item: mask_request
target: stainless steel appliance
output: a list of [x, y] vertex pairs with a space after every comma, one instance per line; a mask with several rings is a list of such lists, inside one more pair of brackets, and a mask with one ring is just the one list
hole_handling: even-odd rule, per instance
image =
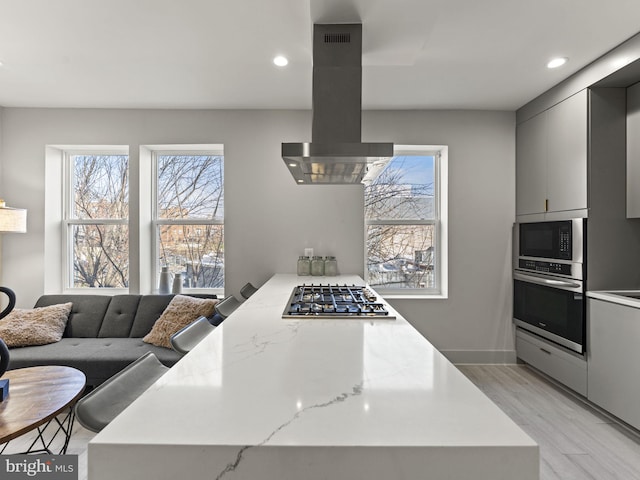
[[298, 185], [323, 184], [355, 184], [374, 179], [384, 168], [393, 155], [393, 144], [388, 142], [378, 143], [361, 141], [362, 65], [362, 24], [314, 24], [313, 31], [312, 142], [282, 143], [282, 158]]
[[585, 293], [585, 239], [586, 219], [573, 219], [564, 221], [521, 223], [515, 224], [514, 235], [514, 270], [513, 274], [514, 292], [513, 319], [517, 326], [579, 353], [585, 353], [585, 326], [586, 322]]
[[384, 302], [377, 298], [376, 294], [365, 286], [347, 285], [339, 285], [301, 285], [294, 288], [283, 314], [283, 318], [329, 318], [338, 319], [371, 318], [371, 317], [389, 319], [395, 318], [389, 311]]

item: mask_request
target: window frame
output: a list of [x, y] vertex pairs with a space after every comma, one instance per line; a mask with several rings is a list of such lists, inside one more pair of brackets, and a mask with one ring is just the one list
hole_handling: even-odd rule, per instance
[[435, 283], [435, 288], [399, 288], [379, 286], [375, 286], [376, 291], [385, 298], [391, 299], [398, 298], [448, 298], [448, 145], [394, 145], [394, 157], [401, 156], [434, 156], [434, 219], [386, 219], [382, 218], [368, 219], [365, 211], [364, 224], [364, 252], [365, 280], [369, 284], [369, 275], [368, 260], [369, 254], [367, 246], [368, 227], [379, 225], [434, 225], [434, 236], [435, 256], [433, 260], [434, 265]]
[[[224, 174], [224, 150], [222, 145], [210, 145], [209, 148], [194, 149], [184, 148], [169, 148], [164, 149], [160, 146], [150, 149], [152, 178], [151, 193], [151, 243], [150, 260], [151, 270], [150, 275], [153, 282], [157, 283], [161, 269], [158, 261], [160, 244], [159, 233], [159, 228], [164, 225], [218, 225], [223, 227], [223, 237], [224, 235], [224, 216], [211, 219], [159, 219], [158, 202], [158, 156], [217, 156], [222, 157], [223, 167], [223, 177], [222, 188], [225, 189]], [[222, 288], [183, 288], [183, 293], [204, 293], [224, 295], [224, 282]], [[226, 271], [224, 271], [224, 277], [226, 281]], [[156, 286], [153, 291], [158, 291]]]
[[[184, 155], [211, 154], [224, 156], [224, 145], [219, 143], [202, 143], [198, 144], [148, 144], [144, 145], [108, 144], [45, 144], [45, 210], [44, 221], [45, 243], [45, 257], [54, 260], [46, 263], [44, 274], [44, 291], [48, 293], [66, 293], [94, 295], [135, 294], [152, 294], [158, 292], [158, 273], [155, 269], [153, 244], [156, 226], [152, 224], [153, 197], [152, 192], [154, 180], [151, 156], [154, 151], [179, 153]], [[72, 259], [73, 251], [69, 224], [78, 224], [84, 221], [79, 219], [71, 220], [68, 210], [73, 194], [72, 179], [68, 172], [71, 155], [127, 155], [129, 172], [129, 208], [128, 217], [129, 239], [129, 288], [93, 287], [71, 287], [73, 271]], [[200, 293], [224, 295], [223, 289], [189, 289], [189, 293]], [[91, 219], [86, 223], [99, 224], [113, 223], [112, 219], [99, 220]]]
[[[74, 210], [74, 179], [72, 175], [72, 156], [127, 156], [128, 184], [129, 195], [131, 195], [131, 171], [130, 156], [128, 147], [118, 147], [114, 146], [104, 147], [87, 147], [83, 146], [76, 148], [71, 147], [62, 149], [62, 168], [63, 172], [62, 191], [62, 221], [61, 244], [63, 249], [62, 253], [61, 284], [63, 293], [85, 293], [106, 292], [110, 294], [125, 293], [129, 292], [130, 287], [74, 287], [73, 248], [73, 227], [79, 225], [93, 225], [98, 226], [107, 225], [123, 225], [130, 229], [130, 206], [127, 217], [119, 219], [98, 218], [86, 219], [74, 218], [72, 214]], [[131, 263], [131, 245], [129, 245], [129, 263]], [[129, 286], [132, 278], [128, 278]], [[131, 203], [129, 198], [129, 207]]]

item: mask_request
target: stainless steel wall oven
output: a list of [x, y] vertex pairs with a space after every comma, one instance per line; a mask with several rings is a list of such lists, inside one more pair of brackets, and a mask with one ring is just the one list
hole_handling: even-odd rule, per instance
[[513, 273], [514, 293], [513, 315], [515, 325], [543, 337], [578, 353], [584, 353], [586, 316], [585, 299], [585, 239], [586, 219], [573, 219], [571, 220], [528, 223], [516, 223], [514, 230], [514, 269]]

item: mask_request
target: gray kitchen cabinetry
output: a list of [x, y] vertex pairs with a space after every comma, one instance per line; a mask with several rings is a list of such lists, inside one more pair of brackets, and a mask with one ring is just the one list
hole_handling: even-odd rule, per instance
[[516, 202], [518, 215], [540, 213], [545, 212], [545, 201], [547, 194], [546, 184], [547, 170], [546, 158], [547, 154], [547, 112], [545, 111], [517, 126], [516, 147]]
[[640, 82], [627, 89], [627, 178], [627, 218], [640, 218]]
[[583, 356], [559, 347], [545, 340], [522, 329], [516, 328], [516, 348], [518, 358], [575, 391], [583, 396], [587, 396], [587, 362]]
[[560, 212], [587, 209], [588, 127], [588, 90], [585, 89], [531, 118], [517, 125], [516, 148], [516, 215], [544, 214], [550, 212]]
[[590, 297], [587, 301], [588, 329], [588, 392], [587, 396], [589, 400], [635, 428], [640, 428], [640, 351], [638, 344], [640, 337], [640, 309], [596, 299]]

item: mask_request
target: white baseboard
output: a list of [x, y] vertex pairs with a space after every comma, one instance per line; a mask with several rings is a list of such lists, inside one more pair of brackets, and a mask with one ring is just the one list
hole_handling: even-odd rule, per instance
[[455, 364], [517, 364], [516, 350], [440, 350], [443, 355], [450, 361]]

